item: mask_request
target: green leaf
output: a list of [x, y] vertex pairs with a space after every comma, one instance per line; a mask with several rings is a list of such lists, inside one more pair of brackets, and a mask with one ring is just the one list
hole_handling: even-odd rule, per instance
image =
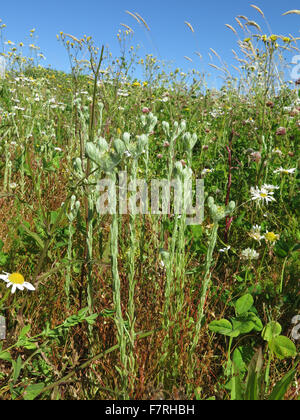
[[18, 356], [17, 361], [12, 361], [13, 369], [13, 383], [16, 383], [19, 376], [20, 372], [22, 368], [22, 360], [20, 356]]
[[27, 234], [28, 235], [34, 239], [39, 247], [42, 249], [44, 248], [44, 243], [43, 241], [37, 233], [33, 232], [23, 223], [22, 222], [21, 226], [25, 231]]
[[29, 385], [26, 389], [24, 396], [24, 400], [34, 400], [41, 392], [45, 386], [45, 384], [43, 383], [36, 383], [38, 384]]
[[252, 312], [250, 312], [249, 311], [248, 316], [251, 320], [254, 325], [254, 330], [259, 332], [262, 331], [263, 327], [262, 321]]
[[243, 347], [239, 347], [234, 350], [232, 359], [234, 366], [235, 364], [236, 369], [238, 369], [240, 373], [243, 373], [245, 371], [246, 365], [243, 359], [242, 348]]
[[295, 344], [288, 338], [284, 336], [281, 335], [274, 338], [269, 342], [269, 346], [270, 348], [280, 360], [287, 358], [294, 357], [297, 355], [297, 350]]
[[234, 328], [234, 330], [239, 330], [241, 334], [247, 334], [253, 330], [255, 325], [254, 324], [249, 318], [245, 316], [246, 317], [237, 317], [231, 320]]
[[28, 326], [23, 327], [19, 335], [19, 338], [22, 338], [26, 336], [26, 335], [30, 330], [31, 326], [30, 325], [26, 325]]
[[213, 332], [221, 334], [227, 336], [231, 336], [230, 334], [234, 333], [233, 332], [233, 327], [231, 323], [227, 320], [226, 319], [222, 319], [217, 321], [212, 321], [209, 325], [209, 329]]
[[237, 314], [240, 315], [246, 312], [248, 312], [253, 305], [254, 301], [253, 297], [249, 294], [246, 294], [236, 301], [235, 305], [235, 309]]
[[9, 352], [4, 350], [2, 351], [0, 351], [0, 360], [4, 360], [7, 361], [12, 362], [12, 358]]
[[255, 401], [260, 400], [263, 393], [263, 386], [261, 372], [263, 364], [263, 359], [261, 347], [255, 354], [252, 359], [249, 366], [247, 379], [246, 382], [246, 388], [244, 400], [251, 401]]
[[276, 322], [272, 321], [273, 322], [268, 323], [262, 332], [262, 337], [265, 341], [269, 342], [270, 341], [274, 338], [278, 336], [279, 336], [282, 331], [282, 328], [280, 324]]
[[231, 400], [235, 401], [239, 401], [243, 400], [243, 392], [240, 377], [240, 371], [234, 362], [233, 362], [232, 366], [232, 370], [231, 389]]
[[269, 400], [274, 401], [278, 401], [283, 400], [284, 396], [286, 393], [290, 385], [294, 378], [295, 374], [297, 370], [295, 369], [294, 369], [289, 372], [277, 383], [268, 399]]

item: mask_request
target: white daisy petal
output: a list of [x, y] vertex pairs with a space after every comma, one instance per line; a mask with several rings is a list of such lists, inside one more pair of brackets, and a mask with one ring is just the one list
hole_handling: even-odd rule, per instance
[[13, 284], [11, 292], [13, 295], [15, 293], [17, 286], [16, 284]]
[[28, 282], [24, 282], [23, 286], [29, 290], [34, 291], [35, 289], [35, 288], [32, 284]]

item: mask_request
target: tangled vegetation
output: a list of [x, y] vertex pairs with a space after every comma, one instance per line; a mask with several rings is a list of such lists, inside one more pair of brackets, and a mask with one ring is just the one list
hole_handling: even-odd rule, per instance
[[[90, 400], [99, 399], [295, 400], [299, 399], [299, 211], [300, 206], [299, 181], [300, 98], [299, 81], [285, 82], [284, 56], [298, 51], [296, 38], [279, 35], [264, 35], [260, 25], [242, 16], [236, 18], [238, 29], [226, 25], [238, 34], [237, 77], [232, 75], [215, 50], [211, 53], [222, 62], [217, 67], [225, 79], [221, 90], [208, 89], [203, 73], [196, 70], [184, 74], [180, 69], [167, 70], [167, 66], [151, 55], [140, 57], [137, 49], [130, 46], [133, 30], [125, 24], [118, 34], [121, 55], [114, 59], [106, 48], [96, 48], [91, 37], [80, 38], [61, 32], [57, 37], [66, 49], [72, 67], [69, 74], [40, 66], [43, 55], [34, 43], [35, 30], [31, 31], [30, 57], [23, 55], [24, 44], [4, 40], [5, 23], [0, 28], [7, 71], [0, 80], [0, 312], [7, 331], [0, 341], [0, 399]], [[188, 223], [189, 209], [183, 192], [171, 193], [167, 212], [150, 206], [151, 179], [170, 182], [204, 182], [203, 220], [195, 224]], [[142, 16], [135, 15], [135, 23], [149, 28]], [[108, 202], [112, 205], [106, 213], [100, 210]], [[134, 75], [138, 68], [143, 75], [139, 81]], [[104, 189], [103, 180], [117, 189]], [[145, 200], [141, 190], [149, 192]], [[263, 19], [263, 12], [255, 7]]]

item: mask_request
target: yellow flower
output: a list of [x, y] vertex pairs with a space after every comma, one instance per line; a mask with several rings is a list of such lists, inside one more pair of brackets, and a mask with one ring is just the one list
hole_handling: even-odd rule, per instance
[[25, 281], [24, 276], [19, 273], [16, 272], [11, 274], [8, 273], [0, 274], [0, 279], [6, 282], [7, 283], [6, 287], [8, 287], [12, 286], [12, 288], [11, 293], [14, 294], [16, 290], [17, 289], [23, 291], [24, 289], [25, 288], [32, 291], [35, 290], [34, 286], [30, 283]]
[[268, 232], [268, 230], [264, 236], [265, 240], [268, 242], [274, 243], [275, 242], [278, 240], [279, 240], [279, 235], [274, 233], [275, 232]]
[[134, 87], [141, 87], [141, 84], [138, 82], [133, 82], [132, 85]]
[[278, 36], [276, 35], [272, 35], [271, 34], [270, 39], [272, 42], [276, 42], [278, 38]]

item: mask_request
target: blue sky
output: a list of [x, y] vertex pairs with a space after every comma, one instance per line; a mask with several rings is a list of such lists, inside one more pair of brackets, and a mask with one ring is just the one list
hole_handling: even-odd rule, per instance
[[[291, 33], [296, 36], [300, 36], [300, 15], [281, 16], [285, 12], [292, 9], [299, 9], [299, 0], [267, 0], [262, 1], [230, 0], [223, 1], [219, 0], [187, 0], [183, 1], [171, 0], [153, 0], [149, 1], [135, 0], [89, 0], [85, 2], [76, 0], [46, 1], [34, 0], [20, 1], [16, 0], [11, 2], [1, 2], [0, 17], [7, 27], [3, 33], [6, 38], [16, 43], [22, 41], [28, 44], [32, 41], [28, 36], [30, 29], [35, 28], [38, 39], [35, 43], [39, 46], [46, 57], [45, 65], [68, 71], [69, 67], [67, 55], [61, 44], [56, 40], [56, 35], [61, 31], [80, 37], [84, 35], [91, 35], [98, 46], [107, 45], [114, 56], [118, 55], [119, 49], [116, 36], [122, 22], [135, 30], [132, 45], [141, 45], [140, 54], [152, 53], [159, 58], [174, 62], [174, 67], [180, 67], [185, 71], [195, 67], [201, 72], [208, 69], [217, 78], [217, 72], [206, 65], [210, 62], [208, 54], [210, 47], [217, 51], [228, 64], [234, 63], [231, 49], [236, 47], [236, 35], [224, 26], [228, 24], [238, 27], [234, 19], [237, 15], [244, 15], [260, 24], [266, 33], [269, 33], [262, 17], [249, 4], [255, 4], [263, 10], [273, 33], [285, 35]], [[149, 33], [129, 15], [125, 13], [126, 10], [139, 13], [146, 21], [151, 29]], [[193, 34], [185, 24], [186, 20], [195, 28]], [[203, 57], [201, 61], [194, 51], [199, 51]], [[186, 60], [184, 56], [192, 58], [193, 64]]]

